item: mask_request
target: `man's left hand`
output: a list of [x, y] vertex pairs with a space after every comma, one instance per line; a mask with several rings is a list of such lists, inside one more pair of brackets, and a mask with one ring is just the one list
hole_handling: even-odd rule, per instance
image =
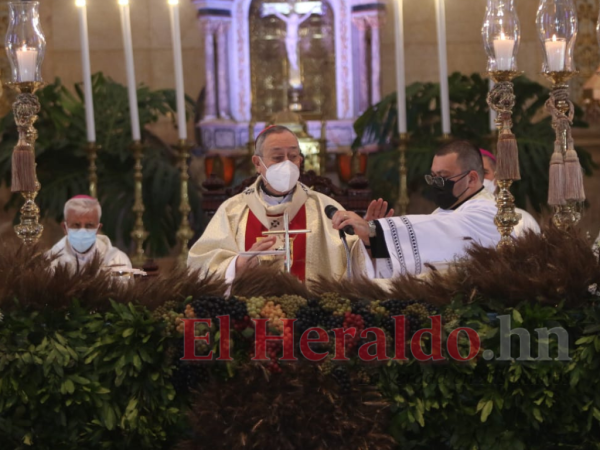
[[348, 211], [337, 211], [332, 219], [333, 229], [340, 230], [349, 225], [353, 227], [356, 235], [367, 245], [369, 245], [369, 227], [368, 222], [355, 213]]
[[380, 198], [371, 202], [365, 215], [364, 220], [368, 221], [391, 217], [394, 213], [394, 209], [390, 209], [390, 211], [386, 214], [389, 203]]

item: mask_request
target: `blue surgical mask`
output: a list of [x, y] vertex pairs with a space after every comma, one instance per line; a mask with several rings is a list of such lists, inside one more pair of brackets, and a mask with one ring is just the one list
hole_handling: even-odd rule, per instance
[[82, 228], [80, 229], [74, 229], [68, 228], [68, 240], [73, 249], [80, 253], [84, 253], [90, 249], [94, 245], [96, 241], [97, 229], [92, 229], [90, 230]]

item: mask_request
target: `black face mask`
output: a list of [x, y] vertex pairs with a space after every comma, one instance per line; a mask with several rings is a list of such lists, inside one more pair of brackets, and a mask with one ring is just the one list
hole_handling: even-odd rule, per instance
[[434, 200], [437, 206], [442, 209], [448, 209], [458, 201], [459, 197], [463, 195], [467, 191], [468, 187], [461, 193], [458, 197], [453, 194], [453, 190], [456, 183], [461, 180], [469, 174], [467, 173], [456, 181], [448, 179], [444, 180], [444, 187], [438, 187], [434, 185], [432, 188], [434, 195]]

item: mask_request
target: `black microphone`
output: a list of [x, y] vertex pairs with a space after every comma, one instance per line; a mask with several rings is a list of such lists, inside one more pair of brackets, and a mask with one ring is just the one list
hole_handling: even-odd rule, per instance
[[[327, 205], [329, 206], [326, 206], [324, 211], [326, 215], [329, 219], [332, 219], [335, 214], [338, 210], [335, 206], [331, 205]], [[351, 225], [347, 225], [341, 230], [339, 231], [344, 231], [346, 234], [351, 235], [355, 235], [355, 231]]]

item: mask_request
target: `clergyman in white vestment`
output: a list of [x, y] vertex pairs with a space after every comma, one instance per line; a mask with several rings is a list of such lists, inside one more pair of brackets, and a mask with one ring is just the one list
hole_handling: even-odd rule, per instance
[[76, 272], [98, 255], [103, 266], [115, 270], [133, 267], [127, 255], [112, 245], [110, 239], [106, 236], [98, 234], [102, 226], [100, 222], [101, 216], [101, 208], [99, 203], [95, 198], [83, 195], [74, 197], [65, 203], [64, 210], [64, 222], [61, 224], [66, 235], [48, 251], [49, 256], [58, 256], [51, 262], [51, 268], [55, 268], [58, 264], [67, 265], [72, 271]]
[[408, 274], [418, 275], [428, 271], [427, 263], [441, 269], [457, 258], [465, 256], [467, 249], [474, 243], [486, 246], [494, 246], [500, 241], [500, 235], [494, 223], [497, 210], [493, 196], [483, 188], [483, 161], [478, 148], [466, 141], [457, 141], [446, 145], [436, 152], [431, 168], [431, 174], [426, 176], [426, 180], [433, 190], [438, 208], [430, 215], [409, 215], [368, 221], [350, 212], [338, 212], [333, 218], [334, 228], [339, 229], [349, 225], [354, 227], [356, 233], [360, 238], [367, 256], [362, 272], [371, 278], [388, 278]]
[[[484, 171], [484, 178], [483, 183], [486, 190], [493, 195], [495, 195], [497, 188], [495, 177], [496, 163], [496, 159], [494, 155], [488, 151], [483, 149], [480, 149], [483, 159]], [[532, 215], [520, 208], [515, 208], [515, 212], [521, 215], [521, 219], [514, 229], [514, 234], [518, 237], [523, 235], [525, 231], [530, 230], [536, 233], [540, 233], [540, 229], [539, 225]]]
[[[264, 237], [262, 232], [283, 230], [283, 215], [286, 210], [289, 214], [291, 230], [310, 229], [310, 234], [299, 234], [292, 237], [292, 262], [291, 273], [301, 280], [316, 279], [319, 275], [340, 279], [347, 275], [348, 257], [338, 231], [334, 230], [324, 211], [329, 204], [342, 211], [341, 206], [331, 198], [311, 190], [298, 181], [301, 157], [298, 140], [290, 130], [282, 126], [272, 126], [262, 131], [256, 139], [255, 154], [252, 159], [257, 171], [260, 175], [255, 183], [243, 192], [225, 201], [219, 208], [201, 237], [191, 248], [188, 258], [188, 267], [215, 274], [230, 283], [242, 271], [270, 258], [260, 253], [283, 247], [283, 236]], [[357, 236], [346, 236], [353, 265], [362, 266], [363, 252]], [[385, 210], [380, 202], [372, 202], [367, 215], [374, 217], [384, 217], [376, 211]]]

